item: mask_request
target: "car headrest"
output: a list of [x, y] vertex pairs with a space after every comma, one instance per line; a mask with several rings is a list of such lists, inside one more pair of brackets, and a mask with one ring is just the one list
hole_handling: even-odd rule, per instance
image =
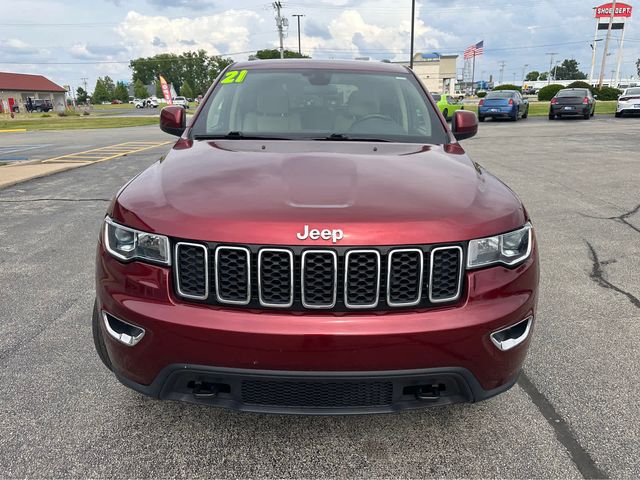
[[263, 92], [258, 96], [257, 103], [257, 111], [262, 114], [267, 115], [281, 115], [289, 113], [289, 102], [286, 93], [282, 91], [276, 91], [274, 92]]

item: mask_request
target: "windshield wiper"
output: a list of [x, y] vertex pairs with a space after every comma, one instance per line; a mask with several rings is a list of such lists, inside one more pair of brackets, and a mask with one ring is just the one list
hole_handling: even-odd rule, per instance
[[194, 140], [209, 140], [220, 139], [243, 140], [291, 140], [291, 138], [271, 136], [267, 135], [262, 136], [260, 135], [246, 135], [239, 131], [231, 131], [226, 134], [206, 134], [194, 135]]
[[337, 133], [333, 133], [325, 137], [314, 138], [313, 140], [318, 141], [342, 141], [365, 142], [390, 142], [390, 140], [372, 137], [351, 137], [345, 134]]

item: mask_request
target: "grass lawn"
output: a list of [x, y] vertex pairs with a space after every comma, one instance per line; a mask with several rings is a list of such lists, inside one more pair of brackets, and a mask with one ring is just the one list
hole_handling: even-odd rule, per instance
[[148, 117], [102, 117], [82, 116], [60, 117], [52, 115], [51, 117], [44, 118], [40, 116], [33, 116], [26, 114], [19, 115], [13, 119], [4, 114], [0, 116], [0, 130], [7, 129], [22, 129], [26, 128], [28, 131], [43, 130], [56, 130], [79, 129], [133, 127], [133, 126], [158, 125], [158, 118], [154, 116]]
[[[549, 102], [530, 102], [529, 111], [529, 116], [547, 116], [549, 111]], [[614, 114], [616, 110], [617, 101], [596, 101], [596, 114]], [[465, 109], [467, 109], [477, 113], [477, 105], [465, 105]]]
[[[91, 105], [90, 109], [97, 110], [104, 110], [117, 109], [130, 108], [134, 108], [134, 105], [129, 103], [124, 103], [120, 104], [109, 104], [101, 105], [103, 104], [95, 105]], [[79, 108], [83, 108], [85, 107], [79, 106]]]

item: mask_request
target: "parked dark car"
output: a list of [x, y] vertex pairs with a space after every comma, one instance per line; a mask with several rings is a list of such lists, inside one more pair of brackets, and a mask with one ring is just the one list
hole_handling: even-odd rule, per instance
[[[468, 157], [460, 141], [474, 136], [479, 128], [474, 112], [455, 111], [450, 128], [415, 73], [406, 67], [391, 63], [292, 59], [238, 63], [223, 71], [191, 120], [180, 105], [165, 106], [160, 115], [161, 130], [180, 137], [167, 155], [134, 178], [115, 196], [106, 212], [97, 251], [96, 302], [93, 317], [94, 342], [101, 360], [126, 386], [154, 397], [259, 412], [320, 414], [375, 413], [483, 400], [509, 389], [517, 381], [534, 329], [538, 291], [538, 250], [529, 215], [514, 192]], [[114, 412], [128, 408], [114, 400]]]
[[31, 97], [27, 97], [25, 105], [27, 112], [47, 112], [52, 110], [53, 106], [50, 100], [46, 99], [32, 99]]
[[520, 92], [516, 90], [500, 90], [489, 92], [485, 98], [481, 99], [478, 105], [478, 115], [479, 121], [483, 122], [487, 118], [508, 118], [515, 122], [520, 118], [527, 118], [529, 110], [529, 103], [527, 99], [523, 98]]
[[557, 118], [568, 116], [581, 116], [585, 119], [589, 119], [594, 116], [596, 103], [595, 98], [589, 89], [583, 88], [572, 88], [570, 89], [561, 89], [550, 101], [549, 120], [553, 120]]

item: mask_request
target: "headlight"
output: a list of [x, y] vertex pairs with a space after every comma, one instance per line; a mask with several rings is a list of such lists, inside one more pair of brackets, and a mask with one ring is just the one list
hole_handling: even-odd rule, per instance
[[104, 241], [107, 251], [115, 257], [123, 261], [137, 259], [170, 265], [170, 256], [169, 241], [166, 236], [148, 233], [126, 227], [113, 222], [109, 217], [105, 217], [104, 234]]
[[475, 268], [482, 267], [494, 264], [503, 264], [509, 266], [513, 266], [527, 259], [530, 255], [532, 247], [532, 227], [530, 223], [526, 223], [522, 228], [511, 232], [496, 236], [473, 240], [469, 242], [467, 261], [467, 268]]

